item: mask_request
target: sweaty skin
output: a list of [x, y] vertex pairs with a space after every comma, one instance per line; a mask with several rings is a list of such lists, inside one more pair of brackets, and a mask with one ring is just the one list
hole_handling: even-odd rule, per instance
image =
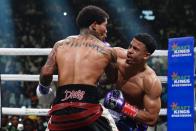
[[54, 46], [48, 57], [46, 64], [42, 67], [40, 76], [40, 80], [41, 84], [45, 85], [49, 85], [52, 80], [52, 76], [55, 69], [57, 66], [58, 72], [58, 86], [60, 86], [68, 84], [86, 84], [96, 86], [98, 80], [104, 72], [111, 71], [110, 65], [111, 63], [116, 61], [116, 57], [115, 52], [112, 48], [107, 47], [103, 45], [102, 41], [101, 41], [92, 35], [88, 34], [83, 34], [85, 35], [71, 36], [63, 40], [57, 42]]
[[133, 39], [128, 50], [122, 48], [116, 47], [115, 48], [115, 49], [117, 53], [117, 63], [119, 67], [118, 76], [118, 80], [116, 84], [116, 87], [120, 89], [122, 91], [126, 101], [130, 104], [136, 106], [139, 110], [135, 118], [133, 118], [148, 125], [154, 125], [156, 122], [158, 118], [161, 105], [160, 95], [162, 90], [161, 83], [156, 74], [145, 62], [148, 56], [146, 54], [144, 46], [146, 46], [136, 39]]

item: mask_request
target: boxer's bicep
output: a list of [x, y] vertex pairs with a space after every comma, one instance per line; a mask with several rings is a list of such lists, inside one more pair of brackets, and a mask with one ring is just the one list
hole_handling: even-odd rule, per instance
[[160, 97], [154, 98], [149, 97], [151, 96], [145, 95], [144, 98], [144, 106], [145, 112], [146, 110], [149, 114], [153, 115], [157, 115], [159, 113], [161, 106], [161, 102]]
[[[154, 125], [156, 122], [158, 118], [160, 109], [161, 109], [161, 101], [160, 97], [161, 93], [161, 85], [159, 81], [155, 81], [155, 82], [151, 87], [146, 90], [145, 89], [145, 93], [143, 99], [143, 104], [144, 108], [143, 110], [139, 110], [138, 114], [137, 115], [137, 119], [149, 125]], [[150, 84], [148, 85], [148, 84], [144, 86], [150, 86]]]
[[144, 96], [144, 106], [146, 111], [148, 111], [153, 114], [155, 113], [159, 113], [161, 106], [161, 98], [160, 100], [161, 92], [162, 90], [160, 81], [157, 79], [150, 89], [150, 90], [147, 91]]
[[52, 50], [49, 54], [46, 62], [44, 65], [41, 70], [40, 77], [40, 82], [41, 84], [46, 86], [50, 85], [51, 82], [53, 77], [53, 73], [56, 67], [56, 54], [57, 48], [63, 43], [61, 42], [62, 43], [58, 42], [56, 43], [55, 44]]
[[144, 108], [143, 110], [139, 110], [136, 118], [140, 121], [148, 125], [153, 126], [155, 124], [156, 124], [159, 114], [159, 113], [161, 106], [160, 101], [161, 103], [160, 98], [153, 98], [153, 99], [147, 95], [145, 95], [144, 98]]
[[115, 83], [117, 81], [118, 75], [118, 69], [116, 64], [114, 63], [110, 63], [106, 69], [105, 71], [107, 82], [108, 80], [108, 84], [111, 83]]
[[56, 63], [56, 48], [53, 48], [49, 55], [48, 56], [47, 60], [45, 64], [46, 66], [51, 67], [55, 67]]
[[111, 61], [107, 67], [105, 71], [107, 77], [110, 81], [112, 83], [116, 82], [118, 77], [118, 69], [117, 60], [117, 56], [116, 51], [112, 49], [111, 52]]

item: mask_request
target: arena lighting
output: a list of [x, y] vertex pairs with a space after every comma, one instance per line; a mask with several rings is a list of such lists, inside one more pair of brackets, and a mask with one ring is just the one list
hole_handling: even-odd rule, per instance
[[67, 12], [64, 12], [63, 15], [66, 16], [67, 16]]
[[[73, 12], [74, 12], [71, 6], [69, 1], [67, 0], [44, 0], [43, 3], [44, 4], [43, 7], [45, 11], [46, 9], [46, 15], [47, 15], [50, 22], [56, 26], [51, 26], [52, 30], [58, 33], [58, 37], [61, 38], [63, 38], [67, 36], [72, 35], [77, 33], [77, 31], [74, 18]], [[51, 37], [53, 37], [52, 35]]]
[[[14, 47], [15, 39], [15, 35], [14, 30], [15, 32], [13, 19], [12, 17], [12, 13], [13, 11], [11, 7], [11, 3], [10, 0], [0, 0], [0, 21], [1, 19], [0, 25], [0, 29], [3, 34], [4, 37], [1, 39], [5, 39], [5, 41], [9, 41], [7, 43], [3, 45], [5, 47]], [[2, 43], [0, 43], [0, 47], [2, 47]]]
[[[137, 12], [139, 9], [135, 6], [135, 2], [132, 0], [107, 0], [106, 2], [108, 6], [108, 8], [110, 8], [115, 11], [110, 13], [111, 17], [113, 14], [114, 18], [117, 18], [118, 22], [117, 24], [124, 29], [118, 30], [127, 41], [131, 41], [130, 40], [134, 35], [139, 33], [142, 32], [150, 32], [150, 29], [146, 27], [142, 27], [145, 25], [143, 25], [141, 20], [140, 17], [139, 19], [140, 15], [138, 16]], [[123, 47], [127, 47], [129, 45], [122, 45]]]
[[142, 10], [142, 15], [140, 16], [141, 20], [143, 18], [149, 21], [151, 21], [155, 20], [155, 16], [153, 15], [153, 11], [151, 10]]
[[[0, 29], [2, 34], [2, 38], [0, 38], [2, 41], [0, 43], [0, 47], [14, 48], [16, 45], [15, 36], [14, 19], [13, 15], [14, 9], [13, 11], [11, 3], [12, 4], [11, 0], [0, 0]], [[17, 70], [9, 63], [16, 63], [14, 62], [18, 59], [14, 57], [5, 57], [5, 56], [0, 58], [0, 65], [1, 73], [5, 72], [8, 73], [13, 73]], [[19, 88], [15, 88], [14, 83], [12, 82], [8, 84], [5, 82], [7, 85], [8, 90], [12, 90], [12, 92], [16, 93], [16, 91]], [[4, 66], [3, 62], [7, 62], [5, 61], [9, 62], [6, 65], [6, 69]], [[18, 68], [20, 66], [19, 64]], [[0, 88], [2, 88], [1, 86]], [[1, 108], [0, 110], [1, 112]]]

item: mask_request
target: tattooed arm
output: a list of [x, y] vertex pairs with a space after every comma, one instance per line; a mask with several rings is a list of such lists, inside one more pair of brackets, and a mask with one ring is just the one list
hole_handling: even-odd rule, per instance
[[55, 95], [51, 88], [50, 89], [50, 85], [52, 81], [53, 77], [53, 73], [55, 69], [56, 65], [56, 53], [58, 46], [63, 42], [56, 42], [51, 52], [49, 53], [48, 58], [45, 64], [42, 68], [41, 70], [39, 83], [36, 89], [36, 93], [39, 99], [40, 100], [45, 102], [43, 103], [47, 103], [49, 99], [49, 96], [53, 96], [54, 97]]
[[45, 86], [49, 86], [51, 84], [53, 77], [53, 73], [56, 67], [56, 51], [58, 47], [62, 42], [59, 42], [55, 43], [55, 44], [52, 50], [48, 56], [47, 60], [44, 66], [42, 67], [39, 80], [41, 85]]
[[116, 82], [118, 78], [118, 69], [117, 60], [117, 56], [116, 52], [112, 47], [111, 49], [111, 53], [110, 51], [111, 57], [111, 61], [105, 70], [105, 77], [103, 77], [99, 80], [99, 84], [102, 85], [111, 84]]

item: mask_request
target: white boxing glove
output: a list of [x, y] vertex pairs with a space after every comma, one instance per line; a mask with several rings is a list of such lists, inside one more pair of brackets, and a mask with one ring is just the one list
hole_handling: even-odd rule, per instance
[[44, 108], [48, 108], [53, 101], [56, 96], [56, 94], [55, 90], [50, 87], [46, 87], [40, 84], [37, 86], [36, 93], [39, 100], [39, 105]]
[[39, 99], [40, 96], [43, 96], [51, 93], [52, 92], [52, 88], [51, 90], [50, 86], [47, 87], [40, 84], [38, 84], [36, 91], [36, 93]]

